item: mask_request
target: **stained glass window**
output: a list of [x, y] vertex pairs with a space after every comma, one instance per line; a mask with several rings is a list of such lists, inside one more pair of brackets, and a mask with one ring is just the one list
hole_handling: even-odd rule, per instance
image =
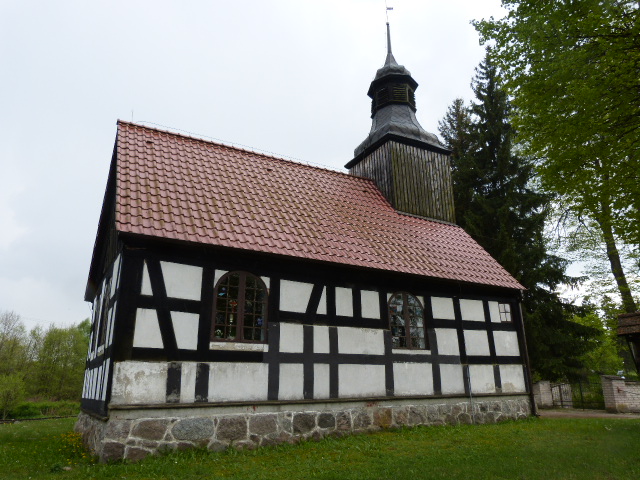
[[263, 281], [258, 277], [246, 272], [235, 271], [225, 274], [217, 283], [214, 294], [214, 317], [211, 337], [212, 341], [266, 342], [267, 312], [267, 305], [268, 291]]
[[392, 295], [388, 302], [389, 312], [390, 326], [392, 338], [392, 348], [428, 349], [428, 341], [425, 334], [424, 319], [424, 310], [422, 305], [416, 297], [406, 292], [402, 292]]

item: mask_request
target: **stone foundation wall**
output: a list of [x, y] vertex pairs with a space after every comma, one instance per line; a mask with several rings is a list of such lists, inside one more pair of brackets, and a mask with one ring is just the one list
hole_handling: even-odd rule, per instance
[[608, 375], [601, 377], [606, 410], [610, 412], [620, 413], [635, 412], [640, 412], [640, 382], [628, 381], [621, 377]]
[[102, 420], [81, 412], [75, 430], [82, 433], [85, 444], [104, 462], [125, 458], [134, 461], [162, 451], [195, 447], [204, 447], [216, 451], [228, 448], [253, 448], [287, 442], [294, 443], [304, 440], [317, 440], [327, 435], [338, 436], [403, 426], [486, 423], [525, 418], [530, 415], [530, 402], [528, 396], [508, 396], [510, 397], [475, 398], [472, 406], [467, 399], [432, 399], [424, 401], [354, 402], [342, 402], [329, 404], [271, 405], [223, 407], [130, 409], [112, 409], [109, 420]]

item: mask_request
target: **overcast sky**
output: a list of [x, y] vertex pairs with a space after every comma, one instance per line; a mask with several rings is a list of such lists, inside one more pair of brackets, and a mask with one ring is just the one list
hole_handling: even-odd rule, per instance
[[[116, 119], [143, 122], [339, 169], [352, 158], [354, 149], [367, 135], [371, 126], [368, 87], [386, 55], [385, 0], [181, 0], [76, 0], [0, 0], [0, 283], [0, 311], [12, 310], [21, 315], [29, 329], [37, 325], [72, 325], [91, 315], [83, 297], [116, 131]], [[456, 96], [471, 100], [470, 82], [484, 53], [470, 20], [505, 15], [498, 0], [388, 0], [394, 57], [407, 67], [420, 85], [416, 93], [417, 117], [426, 130], [437, 133], [437, 123]]]

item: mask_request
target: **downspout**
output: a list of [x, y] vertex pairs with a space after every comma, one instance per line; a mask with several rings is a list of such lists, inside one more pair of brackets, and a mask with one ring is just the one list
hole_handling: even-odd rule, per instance
[[518, 312], [519, 316], [518, 321], [518, 326], [521, 334], [522, 342], [522, 351], [525, 364], [527, 389], [528, 388], [531, 406], [531, 411], [533, 416], [539, 416], [535, 401], [535, 396], [533, 390], [533, 385], [529, 358], [524, 325], [522, 309], [522, 304], [523, 292], [521, 289], [520, 293], [520, 297], [518, 301]]

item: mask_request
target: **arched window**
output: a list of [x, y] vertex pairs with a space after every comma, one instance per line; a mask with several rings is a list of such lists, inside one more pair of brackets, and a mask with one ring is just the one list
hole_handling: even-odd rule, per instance
[[235, 271], [226, 274], [218, 281], [214, 291], [214, 308], [211, 337], [211, 341], [266, 342], [267, 337], [267, 309], [268, 291], [263, 281], [258, 277], [247, 272]]
[[424, 310], [422, 305], [416, 297], [406, 292], [401, 292], [393, 294], [388, 302], [389, 312], [390, 326], [392, 338], [392, 347], [397, 348], [428, 349], [428, 341], [425, 334], [424, 319]]

